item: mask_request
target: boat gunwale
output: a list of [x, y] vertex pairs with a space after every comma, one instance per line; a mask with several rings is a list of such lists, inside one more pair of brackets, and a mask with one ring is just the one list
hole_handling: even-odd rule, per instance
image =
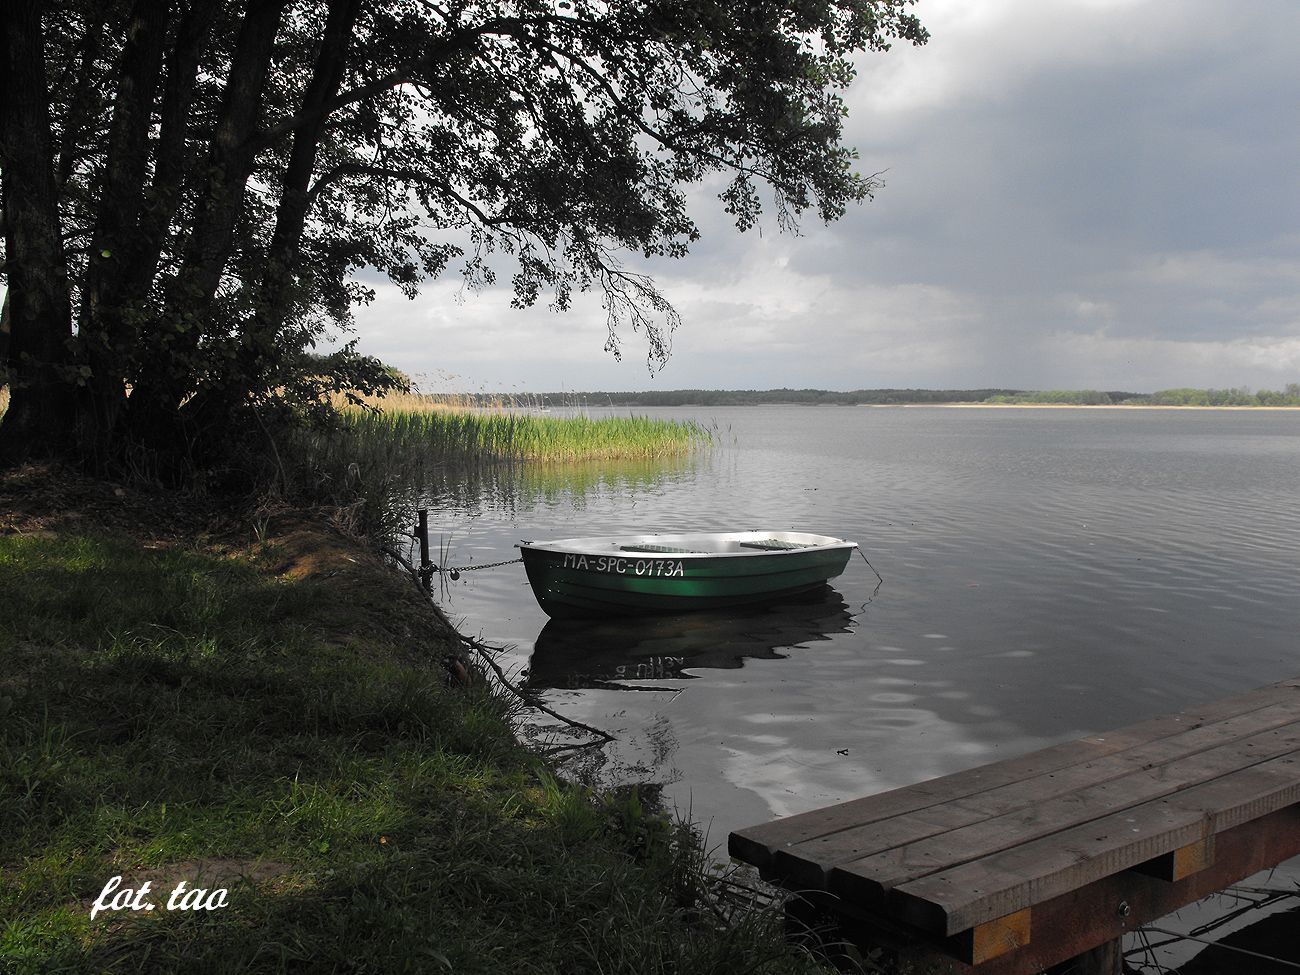
[[[516, 547], [522, 552], [531, 551], [562, 555], [576, 554], [596, 557], [622, 554], [629, 557], [688, 560], [746, 558], [769, 556], [789, 556], [858, 548], [858, 543], [844, 539], [807, 532], [754, 530], [741, 532], [652, 533], [579, 537], [519, 543]], [[645, 545], [678, 542], [685, 544], [690, 540], [708, 539], [739, 544], [761, 540], [792, 541], [796, 538], [817, 540], [799, 543], [799, 548], [767, 549], [754, 548], [725, 551], [631, 552], [620, 547], [626, 545]]]

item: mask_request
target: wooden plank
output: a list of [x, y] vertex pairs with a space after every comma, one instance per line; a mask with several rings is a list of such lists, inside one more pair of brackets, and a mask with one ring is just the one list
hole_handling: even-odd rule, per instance
[[1153, 740], [1175, 735], [1204, 724], [1220, 721], [1284, 701], [1297, 701], [1300, 677], [1231, 697], [1195, 705], [1179, 713], [1150, 720], [1113, 732], [1068, 742], [989, 765], [979, 766], [918, 784], [833, 805], [732, 832], [729, 837], [729, 855], [770, 872], [775, 852], [819, 837], [977, 794], [1023, 779], [1097, 759]]
[[[1026, 908], [1011, 915], [977, 925], [968, 931], [956, 936], [959, 956], [974, 966], [1028, 945], [1031, 939], [1034, 908]], [[1196, 842], [1182, 847], [1170, 853], [1132, 868], [1145, 875], [1170, 882], [1180, 881], [1209, 868], [1214, 862], [1215, 834], [1211, 834]], [[1123, 910], [1130, 910], [1125, 900]], [[1127, 915], [1117, 912], [1121, 918]]]
[[837, 864], [862, 859], [999, 816], [1037, 807], [1051, 799], [1199, 753], [1300, 721], [1300, 694], [1297, 700], [1276, 704], [1151, 741], [1097, 759], [1012, 782], [949, 803], [865, 826], [843, 830], [772, 852], [772, 873], [800, 886], [825, 886], [827, 872]]
[[[1137, 865], [1201, 838], [1246, 823], [1300, 802], [1300, 752], [1294, 752], [1218, 779], [977, 860], [920, 877], [890, 891], [888, 912], [924, 929], [948, 936], [1039, 903]], [[848, 866], [831, 872], [832, 892], [846, 898], [858, 899], [865, 884], [872, 883]], [[1186, 880], [1214, 871], [1204, 870]]]
[[[968, 975], [1033, 975], [1106, 943], [1260, 871], [1300, 855], [1300, 805], [1295, 805], [1217, 834], [1217, 859], [1209, 868], [1173, 883], [1125, 870], [1032, 907], [1033, 941], [972, 968], [970, 955], [961, 953], [961, 940], [928, 941], [919, 933], [900, 949], [917, 970]], [[900, 944], [896, 928], [884, 933], [867, 922], [846, 921], [846, 933], [865, 949], [885, 936]]]
[[[834, 867], [834, 871], [852, 875], [854, 894], [870, 903], [880, 903], [891, 889], [930, 874], [984, 858], [1142, 804], [1226, 776], [1239, 774], [1240, 770], [1300, 750], [1300, 721], [1177, 760], [1164, 765], [1145, 769], [1005, 814], [985, 819]], [[1201, 837], [1196, 836], [1151, 853], [1146, 859]]]

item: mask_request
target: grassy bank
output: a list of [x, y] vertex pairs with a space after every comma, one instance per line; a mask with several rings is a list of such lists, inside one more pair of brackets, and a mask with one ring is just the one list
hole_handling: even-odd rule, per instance
[[[720, 923], [694, 833], [648, 812], [634, 795], [600, 796], [559, 782], [512, 736], [510, 702], [481, 682], [447, 687], [442, 659], [451, 640], [411, 585], [357, 544], [310, 521], [261, 523], [262, 541], [226, 531], [222, 541], [188, 542], [186, 527], [163, 539], [126, 528], [107, 535], [38, 518], [6, 520], [0, 544], [0, 823], [0, 970], [245, 972], [286, 970], [513, 972], [781, 972], [813, 970], [810, 961], [785, 947], [773, 917], [751, 913]], [[147, 880], [156, 910], [90, 912], [107, 882], [116, 876], [137, 892]], [[167, 910], [168, 894], [181, 882], [227, 893], [227, 905], [209, 910]], [[98, 492], [94, 521], [115, 521], [116, 492]]]

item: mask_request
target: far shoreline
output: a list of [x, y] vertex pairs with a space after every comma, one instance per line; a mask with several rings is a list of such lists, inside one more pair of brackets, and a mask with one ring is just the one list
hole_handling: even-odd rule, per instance
[[1300, 411], [1300, 406], [1281, 406], [1263, 405], [1255, 406], [1233, 405], [1180, 405], [1158, 404], [1074, 404], [1052, 403], [994, 403], [953, 402], [949, 403], [872, 403], [859, 405], [871, 408], [918, 408], [1019, 410], [1024, 409], [1078, 410], [1151, 410], [1174, 411], [1235, 411], [1252, 412], [1275, 411]]
[[418, 394], [429, 399], [451, 399], [453, 407], [520, 407], [530, 410], [555, 407], [596, 408], [711, 408], [797, 406], [933, 406], [947, 408], [998, 408], [1041, 409], [1089, 408], [1176, 409], [1300, 409], [1300, 383], [1290, 383], [1281, 391], [1179, 387], [1147, 393], [1122, 390], [1031, 390], [989, 387], [963, 389], [888, 388], [844, 390], [802, 389], [690, 389], [627, 391], [567, 391], [563, 393], [534, 392], [503, 397], [484, 394]]

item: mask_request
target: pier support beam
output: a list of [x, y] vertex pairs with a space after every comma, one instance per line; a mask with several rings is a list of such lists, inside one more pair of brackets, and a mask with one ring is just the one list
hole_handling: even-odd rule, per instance
[[1048, 969], [1047, 975], [1122, 975], [1123, 967], [1122, 939], [1113, 939], [1074, 958]]

